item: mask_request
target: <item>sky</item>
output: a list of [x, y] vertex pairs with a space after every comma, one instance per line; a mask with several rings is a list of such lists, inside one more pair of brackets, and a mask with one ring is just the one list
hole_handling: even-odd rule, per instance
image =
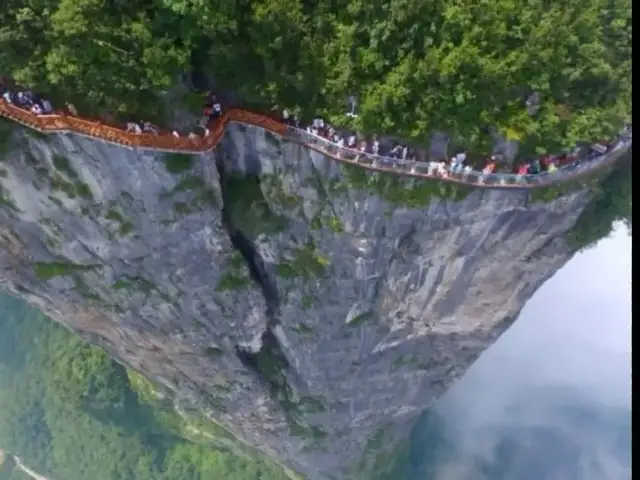
[[[541, 480], [621, 480], [630, 478], [629, 464], [631, 372], [631, 239], [625, 226], [619, 225], [610, 237], [602, 240], [593, 247], [577, 254], [536, 292], [526, 305], [514, 325], [471, 367], [467, 373], [436, 405], [435, 410], [444, 421], [439, 433], [427, 433], [431, 447], [435, 437], [445, 436], [447, 440], [437, 440], [446, 453], [436, 455], [424, 453], [424, 462], [432, 464], [413, 477], [422, 480], [501, 480], [537, 478]], [[443, 448], [444, 442], [455, 447]]]

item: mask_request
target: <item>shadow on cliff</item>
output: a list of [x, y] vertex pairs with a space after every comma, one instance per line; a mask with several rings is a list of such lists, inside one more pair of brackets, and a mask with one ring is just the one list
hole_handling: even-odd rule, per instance
[[[253, 242], [253, 238], [260, 231], [282, 228], [281, 220], [271, 212], [260, 187], [259, 175], [254, 173], [243, 175], [227, 172], [223, 161], [216, 162], [220, 180], [223, 200], [222, 221], [233, 245], [241, 254], [248, 266], [251, 277], [260, 287], [266, 303], [267, 325], [260, 338], [259, 345], [251, 347], [236, 344], [236, 353], [241, 362], [258, 376], [268, 387], [274, 398], [280, 402], [284, 412], [288, 417], [292, 406], [293, 391], [290, 384], [290, 377], [295, 376], [295, 372], [291, 371], [290, 364], [280, 344], [275, 330], [279, 323], [280, 299], [275, 277], [269, 273], [264, 260]], [[292, 416], [291, 422], [296, 422]]]
[[218, 161], [216, 165], [219, 173], [223, 200], [222, 217], [222, 222], [235, 249], [239, 251], [247, 264], [251, 277], [261, 288], [267, 307], [267, 317], [271, 325], [277, 324], [277, 317], [280, 301], [275, 279], [268, 272], [263, 259], [253, 243], [251, 233], [247, 233], [239, 219], [243, 217], [233, 213], [239, 209], [244, 212], [252, 211], [252, 205], [256, 203], [260, 206], [266, 206], [266, 200], [257, 194], [260, 190], [259, 179], [257, 175], [252, 175], [245, 178], [241, 178], [234, 174], [227, 172], [222, 161]]

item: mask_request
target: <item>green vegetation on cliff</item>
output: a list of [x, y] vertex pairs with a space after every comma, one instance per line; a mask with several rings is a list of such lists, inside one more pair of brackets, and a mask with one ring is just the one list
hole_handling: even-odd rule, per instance
[[630, 149], [623, 158], [619, 160], [609, 174], [595, 186], [593, 197], [581, 214], [576, 223], [569, 233], [568, 238], [569, 244], [576, 249], [582, 249], [593, 245], [600, 240], [610, 235], [613, 230], [615, 222], [622, 222], [628, 226], [630, 232], [632, 227], [632, 191], [631, 172], [632, 152]]
[[545, 188], [536, 189], [529, 192], [529, 200], [534, 203], [547, 203], [576, 192], [588, 190], [590, 195], [589, 202], [581, 213], [572, 229], [568, 232], [567, 239], [572, 249], [579, 250], [595, 245], [598, 241], [610, 235], [616, 222], [622, 222], [632, 229], [632, 193], [631, 174], [632, 150], [628, 149], [613, 166], [564, 184]]
[[[173, 87], [182, 73], [191, 71], [214, 78], [221, 89], [236, 91], [247, 104], [279, 104], [297, 108], [305, 115], [320, 113], [343, 121], [348, 95], [359, 96], [359, 127], [365, 131], [386, 132], [409, 138], [424, 138], [428, 131], [446, 130], [464, 144], [482, 142], [484, 126], [492, 125], [550, 149], [612, 134], [631, 110], [631, 0], [570, 0], [562, 2], [501, 0], [457, 1], [393, 0], [348, 1], [252, 0], [210, 2], [174, 0], [111, 2], [92, 0], [6, 0], [0, 7], [0, 71], [49, 94], [59, 102], [66, 98], [83, 110], [150, 115], [161, 113], [157, 95]], [[532, 90], [541, 93], [540, 112], [531, 117], [524, 107], [524, 99]], [[198, 100], [184, 101], [197, 107]]]
[[[223, 431], [213, 424], [206, 430], [208, 435], [201, 437], [171, 408], [155, 396], [147, 381], [112, 360], [99, 348], [91, 347], [74, 334], [59, 326], [18, 300], [0, 295], [0, 447], [20, 457], [24, 463], [38, 472], [56, 479], [75, 480], [177, 480], [221, 479], [232, 480], [277, 480], [289, 478], [278, 469], [261, 461], [230, 453], [231, 441], [228, 434], [216, 442], [211, 432]], [[204, 431], [206, 426], [198, 424], [197, 430]]]

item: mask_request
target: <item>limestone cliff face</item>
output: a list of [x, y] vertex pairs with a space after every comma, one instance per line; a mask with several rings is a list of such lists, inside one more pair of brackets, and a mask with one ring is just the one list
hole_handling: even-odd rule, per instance
[[587, 203], [586, 193], [575, 193], [546, 204], [529, 204], [527, 192], [471, 191], [438, 183], [418, 183], [355, 170], [294, 144], [286, 143], [258, 129], [235, 125], [215, 152], [191, 160], [126, 150], [72, 135], [41, 137], [17, 128], [0, 168], [0, 278], [5, 289], [21, 297], [174, 394], [181, 405], [201, 408], [241, 439], [311, 479], [356, 477], [379, 467], [392, 448], [406, 438], [419, 412], [440, 396], [511, 323], [532, 293], [572, 255], [563, 238]]

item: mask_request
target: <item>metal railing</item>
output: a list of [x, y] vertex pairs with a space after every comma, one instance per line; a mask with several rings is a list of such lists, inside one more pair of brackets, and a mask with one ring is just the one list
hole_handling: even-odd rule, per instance
[[288, 127], [287, 139], [307, 146], [338, 160], [372, 170], [393, 173], [421, 178], [435, 179], [487, 188], [532, 188], [562, 183], [569, 181], [584, 174], [614, 163], [627, 149], [631, 145], [632, 139], [620, 140], [616, 146], [608, 152], [592, 159], [584, 160], [560, 168], [554, 172], [543, 172], [539, 174], [528, 174], [524, 175], [509, 173], [496, 173], [486, 174], [475, 170], [467, 171], [462, 170], [453, 171], [449, 169], [442, 171], [437, 162], [421, 162], [405, 160], [377, 155], [360, 151], [339, 145], [323, 137], [295, 127]]
[[543, 172], [539, 174], [485, 173], [477, 171], [440, 169], [438, 162], [422, 162], [405, 160], [363, 152], [339, 145], [327, 139], [302, 129], [289, 126], [269, 116], [239, 109], [230, 109], [219, 118], [209, 124], [209, 134], [205, 136], [174, 136], [170, 132], [154, 133], [132, 133], [122, 128], [61, 113], [49, 115], [37, 115], [0, 99], [0, 115], [43, 133], [71, 133], [132, 149], [142, 149], [155, 151], [194, 154], [202, 153], [214, 149], [223, 136], [227, 123], [238, 123], [262, 128], [295, 143], [308, 147], [342, 162], [370, 170], [427, 179], [433, 179], [485, 188], [533, 188], [564, 183], [582, 175], [614, 163], [631, 144], [631, 135], [620, 141], [611, 151], [590, 160], [585, 160], [560, 168], [554, 172]]

